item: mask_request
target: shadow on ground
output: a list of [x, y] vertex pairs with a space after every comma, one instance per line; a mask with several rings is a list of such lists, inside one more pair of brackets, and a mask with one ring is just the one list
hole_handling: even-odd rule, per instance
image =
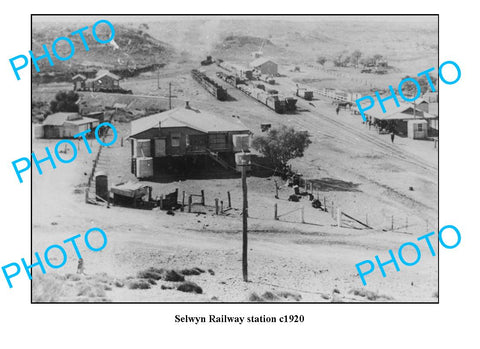
[[329, 191], [340, 191], [361, 192], [358, 188], [360, 184], [351, 182], [343, 181], [338, 179], [330, 178], [322, 178], [320, 179], [308, 179], [308, 183], [309, 182], [313, 183], [314, 190], [324, 191], [328, 192]]

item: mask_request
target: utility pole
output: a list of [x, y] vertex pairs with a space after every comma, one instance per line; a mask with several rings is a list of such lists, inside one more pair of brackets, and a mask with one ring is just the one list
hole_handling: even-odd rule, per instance
[[242, 258], [242, 262], [243, 278], [245, 282], [248, 282], [248, 266], [247, 257], [248, 245], [247, 226], [248, 210], [247, 191], [246, 168], [246, 164], [242, 164], [242, 180], [243, 202], [243, 212], [242, 216], [243, 220], [243, 236], [242, 253], [243, 251]]
[[169, 82], [169, 110], [170, 110], [172, 109], [171, 104], [171, 82]]

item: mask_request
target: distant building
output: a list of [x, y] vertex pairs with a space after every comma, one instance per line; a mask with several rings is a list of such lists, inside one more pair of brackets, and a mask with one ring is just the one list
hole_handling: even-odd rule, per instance
[[274, 76], [278, 75], [278, 66], [275, 62], [268, 58], [262, 57], [259, 58], [250, 63], [250, 67], [258, 70], [263, 74], [270, 75], [274, 75]]
[[376, 103], [373, 108], [364, 112], [367, 118], [371, 117], [373, 122], [386, 129], [395, 129], [396, 133], [410, 138], [419, 139], [438, 136], [438, 116], [429, 113], [421, 108], [425, 109], [425, 105], [423, 100], [419, 99], [416, 102], [420, 105], [407, 103], [400, 103], [400, 107], [397, 107], [393, 100], [388, 100], [383, 103], [386, 110], [385, 114], [378, 103]]
[[214, 162], [225, 168], [231, 168], [235, 166], [235, 153], [249, 150], [250, 132], [237, 118], [231, 120], [203, 111], [191, 108], [187, 102], [186, 106], [141, 118], [131, 122], [131, 132], [130, 136], [131, 146], [132, 171], [138, 178], [155, 176], [164, 173], [170, 169], [174, 172], [210, 167]]
[[99, 120], [93, 118], [83, 117], [77, 113], [71, 112], [60, 112], [47, 116], [47, 117], [41, 126], [43, 127], [43, 138], [73, 138], [73, 136], [83, 131], [94, 128], [99, 125]]
[[87, 79], [84, 75], [80, 74], [75, 75], [72, 79], [73, 83], [73, 87], [74, 91], [100, 91], [105, 90], [109, 92], [121, 89], [119, 82], [122, 78], [117, 75], [112, 73], [107, 70], [99, 70], [94, 78]]
[[73, 90], [75, 91], [80, 90], [84, 90], [86, 86], [85, 84], [87, 79], [84, 75], [80, 74], [76, 74], [72, 79], [74, 85]]
[[[438, 92], [426, 92], [422, 97], [424, 101], [428, 102], [428, 113], [438, 116], [439, 114], [439, 104]], [[437, 83], [438, 85], [438, 81], [437, 79]]]
[[87, 88], [93, 91], [99, 91], [103, 89], [114, 90], [120, 88], [119, 82], [122, 78], [117, 75], [105, 70], [98, 72], [95, 78], [89, 79], [86, 80], [85, 84]]

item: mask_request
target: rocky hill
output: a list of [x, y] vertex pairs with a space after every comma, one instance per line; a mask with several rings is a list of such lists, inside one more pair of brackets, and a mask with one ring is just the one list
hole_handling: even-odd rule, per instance
[[[70, 33], [82, 27], [80, 24], [56, 23], [34, 23], [32, 33], [32, 51], [39, 56], [43, 54], [42, 45], [46, 44], [50, 52], [53, 41], [61, 35], [70, 38], [75, 46], [75, 53], [71, 59], [61, 62], [54, 58], [54, 67], [50, 66], [46, 58], [38, 62], [41, 72], [33, 71], [32, 79], [38, 79], [63, 80], [79, 73], [90, 76], [100, 69], [107, 69], [122, 76], [130, 76], [143, 71], [153, 70], [166, 64], [175, 56], [175, 51], [171, 45], [156, 39], [141, 29], [115, 24], [115, 37], [109, 44], [100, 44], [94, 39], [90, 28], [83, 32], [90, 50], [86, 50], [79, 35], [71, 36]], [[70, 47], [66, 42], [62, 41], [57, 44], [57, 51], [59, 55], [67, 57], [70, 53]], [[98, 26], [97, 33], [100, 38], [108, 38], [110, 34], [108, 27]]]

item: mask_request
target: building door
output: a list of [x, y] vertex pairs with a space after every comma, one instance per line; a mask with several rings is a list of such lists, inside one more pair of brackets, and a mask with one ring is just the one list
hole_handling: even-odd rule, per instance
[[154, 153], [154, 157], [161, 157], [166, 156], [166, 139], [164, 138], [156, 138], [154, 141], [155, 148]]

